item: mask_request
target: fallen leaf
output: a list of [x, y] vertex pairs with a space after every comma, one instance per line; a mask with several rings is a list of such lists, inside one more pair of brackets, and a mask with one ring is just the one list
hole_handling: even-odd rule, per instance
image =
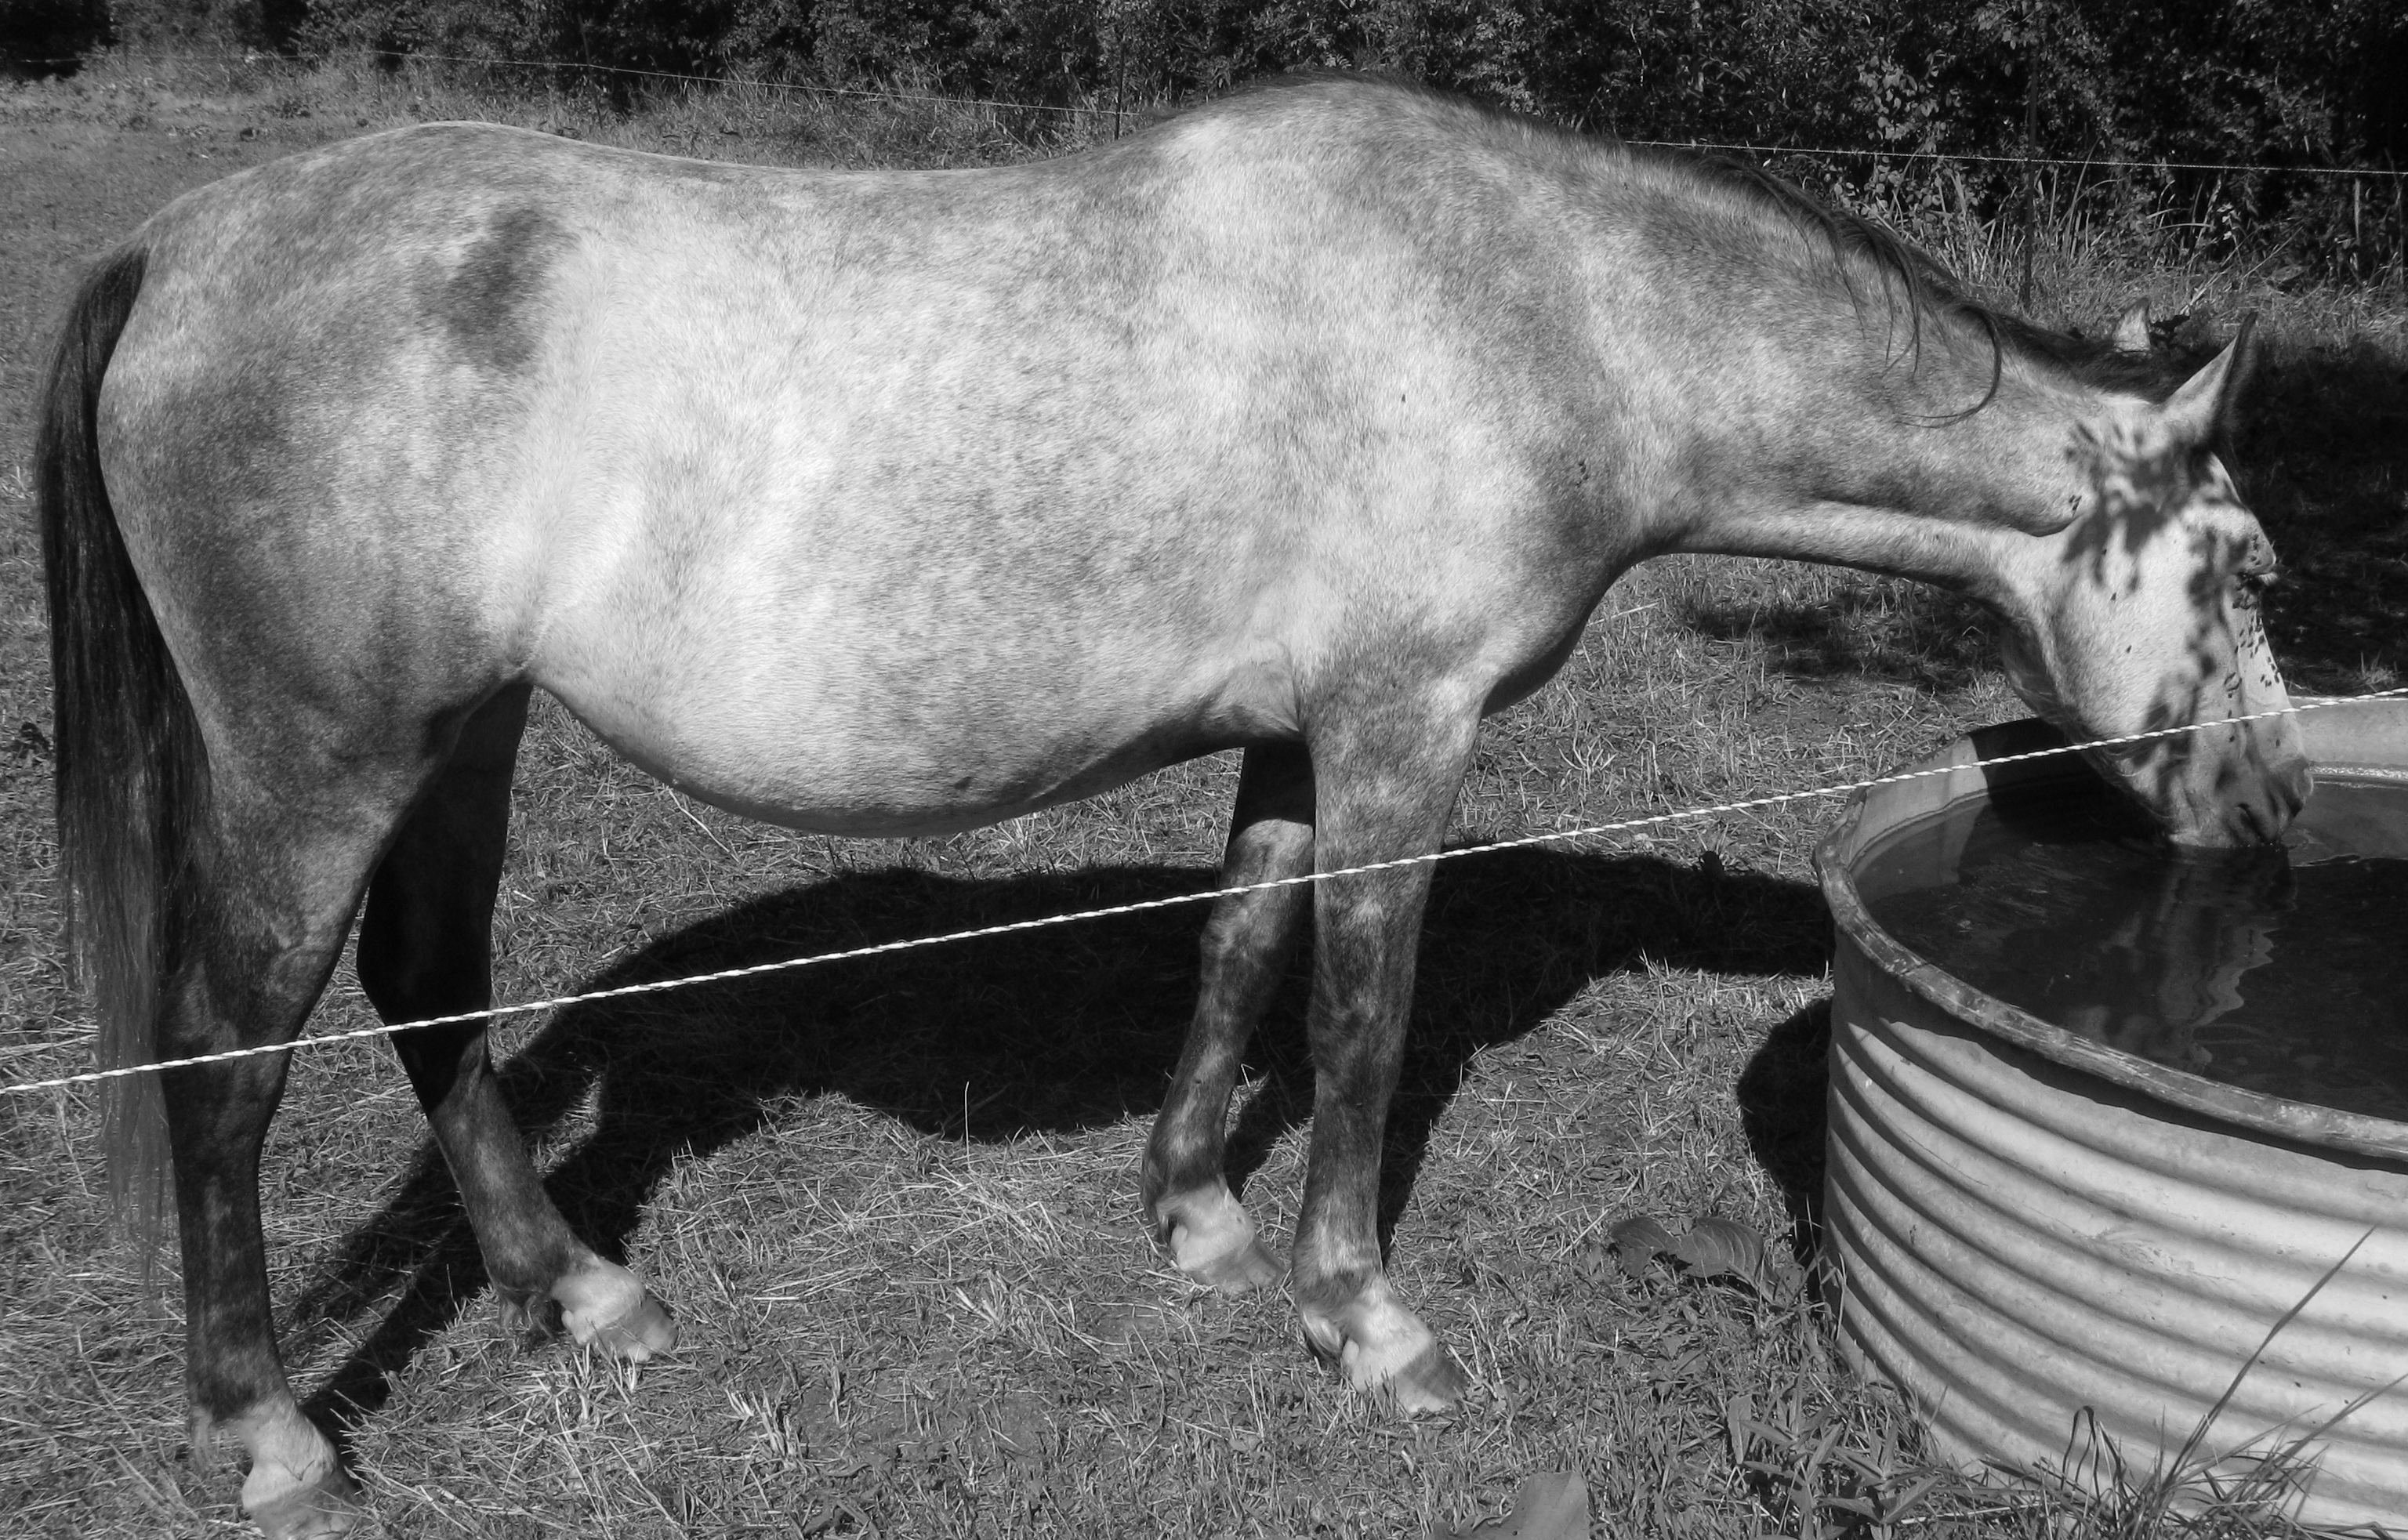
[[1671, 1250], [1674, 1243], [1669, 1233], [1653, 1217], [1641, 1215], [1617, 1222], [1612, 1232], [1612, 1239], [1623, 1270], [1633, 1274], [1642, 1272], [1658, 1253]]
[[1589, 1492], [1578, 1473], [1545, 1473], [1526, 1479], [1517, 1494], [1512, 1511], [1506, 1519], [1485, 1522], [1461, 1532], [1434, 1532], [1433, 1540], [1587, 1540], [1591, 1531]]
[[1711, 1216], [1698, 1220], [1669, 1249], [1698, 1277], [1732, 1276], [1763, 1290], [1768, 1283], [1766, 1250], [1762, 1238], [1754, 1231], [1729, 1219]]

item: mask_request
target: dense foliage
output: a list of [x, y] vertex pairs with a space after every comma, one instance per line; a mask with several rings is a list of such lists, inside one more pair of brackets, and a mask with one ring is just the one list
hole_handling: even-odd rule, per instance
[[[1899, 159], [1913, 152], [2263, 165], [2393, 167], [2408, 162], [2408, 7], [2398, 0], [118, 0], [119, 15], [221, 9], [304, 51], [342, 47], [848, 84], [907, 78], [945, 90], [1025, 101], [1140, 104], [1211, 93], [1264, 73], [1309, 65], [1397, 69], [1503, 106], [1628, 136], [1878, 150], [1845, 175], [1851, 191], [1999, 210], [2035, 194], [2029, 178], [2011, 168]], [[2398, 261], [2399, 179], [2173, 172], [2106, 178], [2128, 207], [2137, 196], [2191, 241], [2229, 242], [2239, 224], [2280, 218], [2288, 243], [2319, 266], [2371, 268]]]
[[111, 42], [109, 7], [105, 0], [0, 0], [0, 77], [54, 75], [70, 68], [77, 58]]

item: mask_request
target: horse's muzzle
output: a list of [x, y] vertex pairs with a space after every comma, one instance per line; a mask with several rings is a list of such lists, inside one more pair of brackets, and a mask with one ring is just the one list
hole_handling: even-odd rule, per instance
[[2176, 844], [2203, 848], [2228, 848], [2277, 844], [2301, 809], [2312, 788], [2313, 775], [2305, 755], [2293, 749], [2255, 778], [2256, 784], [2239, 794], [2205, 794], [2193, 799], [2190, 817], [2175, 819], [2168, 833]]

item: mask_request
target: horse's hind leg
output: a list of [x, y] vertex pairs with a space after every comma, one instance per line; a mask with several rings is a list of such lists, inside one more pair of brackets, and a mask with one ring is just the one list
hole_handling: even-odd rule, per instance
[[[1227, 1186], [1224, 1167], [1227, 1109], [1247, 1043], [1277, 986], [1283, 963], [1309, 901], [1310, 888], [1298, 884], [1225, 897], [1215, 903], [1202, 940], [1202, 979], [1197, 1012], [1168, 1095], [1150, 1138], [1142, 1176], [1145, 1206], [1182, 1274], [1233, 1294], [1277, 1282], [1282, 1270]], [[1225, 886], [1235, 887], [1302, 876], [1311, 869], [1313, 849], [1312, 766], [1302, 744], [1259, 746], [1245, 752], [1223, 873]]]
[[[206, 1463], [218, 1429], [236, 1434], [251, 1462], [242, 1490], [244, 1507], [273, 1540], [336, 1533], [351, 1526], [354, 1487], [327, 1438], [301, 1414], [278, 1355], [270, 1312], [258, 1185], [261, 1147], [285, 1085], [288, 1054], [265, 1054], [161, 1072], [184, 1270], [188, 1390], [194, 1416], [194, 1450]], [[290, 1042], [297, 1035], [334, 965], [390, 814], [371, 797], [336, 816], [297, 817], [285, 800], [232, 773], [218, 776], [193, 889], [169, 920], [168, 961], [158, 1016], [157, 1056], [171, 1059]]]
[[[554, 1308], [576, 1340], [638, 1361], [674, 1345], [674, 1328], [631, 1271], [602, 1260], [577, 1239], [541, 1185], [497, 1086], [483, 1019], [395, 1034], [393, 1042], [447, 1159], [509, 1320], [548, 1330]], [[522, 685], [487, 703], [465, 726], [451, 762], [411, 812], [374, 877], [356, 955], [362, 985], [380, 1015], [391, 1021], [480, 1011], [491, 1005], [489, 930], [507, 840], [509, 784], [530, 694]]]

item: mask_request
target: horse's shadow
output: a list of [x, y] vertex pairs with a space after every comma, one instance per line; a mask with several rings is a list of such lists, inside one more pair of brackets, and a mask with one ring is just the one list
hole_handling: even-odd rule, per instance
[[1827, 997], [1804, 1007], [1772, 1027], [1750, 1058], [1734, 1089], [1751, 1154], [1781, 1191], [1791, 1228], [1788, 1240], [1795, 1260], [1811, 1263], [1818, 1249], [1821, 1232], [1827, 1143], [1828, 1058], [1831, 1003]]
[[[1094, 1128], [1157, 1109], [1195, 1003], [1200, 904], [566, 1008], [502, 1067], [504, 1090], [532, 1145], [572, 1136], [591, 1105], [591, 1129], [552, 1167], [546, 1185], [576, 1233], [608, 1255], [619, 1249], [673, 1162], [715, 1150], [760, 1128], [781, 1099], [837, 1091], [932, 1134], [982, 1140]], [[1426, 924], [1413, 1031], [1389, 1127], [1382, 1202], [1383, 1237], [1409, 1198], [1428, 1138], [1475, 1052], [1527, 1033], [1596, 977], [1652, 962], [1748, 975], [1819, 974], [1828, 952], [1827, 911], [1810, 885], [1742, 872], [1701, 870], [1649, 856], [1515, 850], [1440, 867]], [[958, 880], [906, 869], [849, 876], [753, 900], [662, 939], [588, 981], [595, 990], [1201, 891], [1214, 874], [1190, 867], [1119, 866], [991, 880]], [[384, 1404], [395, 1375], [463, 1311], [487, 1280], [447, 1170], [429, 1143], [398, 1194], [349, 1233], [289, 1315], [286, 1333], [301, 1350], [399, 1292], [400, 1299], [311, 1400], [311, 1413], [340, 1431]], [[1310, 1116], [1311, 1077], [1303, 1033], [1306, 942], [1248, 1057], [1259, 1085], [1231, 1134], [1230, 1176], [1240, 1187], [1284, 1133]]]

